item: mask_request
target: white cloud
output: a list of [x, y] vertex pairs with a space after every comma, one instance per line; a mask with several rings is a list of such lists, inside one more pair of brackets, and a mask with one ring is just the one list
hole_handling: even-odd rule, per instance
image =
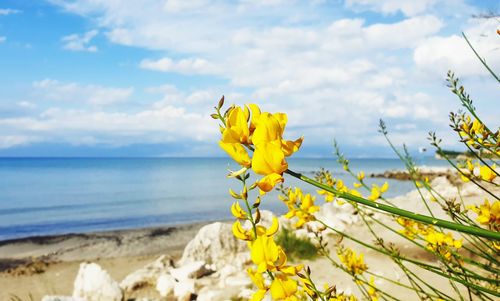
[[[443, 77], [448, 70], [452, 70], [461, 76], [483, 75], [488, 73], [475, 56], [463, 37], [455, 35], [449, 36], [441, 36], [431, 37], [421, 42], [414, 52], [414, 61], [418, 68], [433, 75]], [[465, 33], [476, 50], [487, 62], [493, 70], [500, 70], [500, 55], [499, 38], [496, 33], [496, 29], [500, 28], [497, 21], [493, 19], [487, 20], [475, 20], [471, 27], [464, 31]]]
[[49, 142], [66, 143], [74, 145], [100, 145], [119, 146], [137, 143], [143, 144], [154, 143], [210, 143], [217, 140], [218, 130], [213, 120], [207, 112], [213, 105], [213, 101], [221, 95], [211, 90], [195, 90], [190, 93], [184, 93], [172, 85], [165, 85], [147, 88], [145, 92], [156, 99], [143, 107], [132, 106], [118, 111], [98, 106], [82, 106], [77, 102], [84, 101], [90, 101], [95, 95], [108, 94], [100, 91], [113, 91], [117, 88], [101, 87], [71, 83], [63, 84], [56, 80], [46, 79], [32, 83], [37, 96], [53, 100], [67, 100], [71, 102], [57, 102], [47, 109], [39, 110], [34, 109], [46, 107], [50, 103], [44, 102], [38, 106], [28, 101], [18, 102], [18, 106], [31, 110], [29, 115], [25, 115], [5, 118], [0, 117], [0, 148], [7, 148], [37, 142]]
[[21, 101], [17, 103], [18, 106], [26, 109], [35, 109], [37, 107], [36, 104], [33, 103], [28, 101]]
[[213, 62], [223, 70], [222, 74], [230, 79], [233, 85], [257, 88], [257, 96], [264, 97], [273, 95], [300, 92], [330, 85], [351, 85], [355, 83], [355, 78], [374, 77], [367, 83], [369, 87], [387, 87], [404, 77], [401, 61], [390, 57], [387, 53], [393, 50], [410, 50], [427, 37], [439, 31], [443, 23], [435, 16], [420, 16], [389, 24], [377, 24], [365, 26], [362, 19], [341, 19], [318, 29], [312, 28], [274, 28], [264, 31], [240, 30], [233, 36], [232, 41], [239, 48], [222, 58], [218, 58], [220, 63]]
[[6, 37], [4, 36], [0, 36], [0, 43], [2, 43], [6, 41]]
[[62, 83], [56, 80], [50, 79], [45, 79], [43, 80], [34, 82], [33, 86], [37, 95], [49, 100], [65, 101], [78, 104], [79, 103], [86, 103], [97, 106], [103, 106], [110, 105], [126, 101], [130, 98], [134, 91], [133, 87], [122, 88], [110, 87], [106, 87], [95, 85], [83, 85], [76, 83]]
[[[317, 143], [341, 134], [350, 143], [384, 143], [370, 137], [375, 134], [378, 118], [383, 117], [396, 124], [401, 137], [411, 137], [414, 144], [426, 143], [425, 131], [445, 128], [447, 112], [456, 107], [443, 82], [427, 75], [440, 73], [442, 67], [463, 61], [462, 50], [443, 46], [451, 41], [454, 46], [456, 37], [448, 33], [457, 22], [473, 37], [474, 44], [482, 33], [471, 23], [463, 23], [464, 17], [456, 17], [467, 11], [461, 0], [385, 1], [353, 0], [344, 2], [346, 7], [358, 10], [372, 10], [382, 14], [398, 14], [390, 17], [373, 16], [368, 20], [357, 18], [339, 18], [339, 14], [325, 14], [335, 8], [331, 1], [173, 1], [157, 1], [149, 0], [128, 2], [97, 0], [78, 0], [74, 1], [52, 0], [68, 11], [91, 19], [112, 43], [151, 50], [137, 65], [144, 69], [190, 75], [201, 74], [217, 76], [217, 87], [192, 90], [192, 87], [180, 89], [170, 85], [149, 88], [147, 92], [160, 94], [159, 99], [145, 111], [161, 111], [165, 108], [185, 108], [183, 114], [207, 115], [221, 94], [225, 94], [228, 102], [259, 102], [265, 110], [282, 111], [289, 113], [289, 136], [306, 135], [306, 143]], [[192, 132], [179, 130], [179, 136], [191, 137]], [[195, 83], [204, 86], [212, 83], [196, 79]], [[133, 120], [138, 120], [136, 114], [122, 113]], [[121, 112], [116, 115], [101, 115], [120, 120]], [[148, 130], [144, 128], [144, 139], [151, 139]], [[134, 125], [122, 123], [132, 133]], [[497, 59], [485, 54], [489, 62]], [[77, 110], [75, 115], [90, 115]], [[459, 5], [457, 10], [449, 9], [455, 4]], [[150, 128], [151, 136], [156, 136], [155, 130]], [[228, 81], [219, 85], [221, 79]], [[476, 70], [467, 74], [478, 74]], [[475, 60], [469, 53], [468, 59]]]
[[393, 14], [399, 11], [408, 16], [413, 16], [424, 12], [434, 5], [439, 1], [435, 0], [369, 0], [346, 0], [345, 3], [346, 6], [353, 9], [364, 9], [371, 10], [385, 14]]
[[369, 45], [375, 45], [379, 48], [388, 49], [394, 49], [409, 48], [414, 46], [422, 39], [438, 32], [442, 28], [443, 24], [436, 16], [429, 15], [406, 19], [400, 22], [389, 24], [377, 24], [369, 26], [365, 30], [366, 39]]
[[176, 72], [184, 74], [213, 74], [217, 73], [217, 69], [214, 65], [207, 61], [203, 59], [199, 58], [193, 58], [183, 59], [175, 61], [167, 57], [157, 60], [144, 59], [140, 63], [140, 67], [144, 69], [166, 72]]
[[[156, 143], [178, 141], [209, 141], [215, 139], [217, 129], [213, 125], [213, 121], [208, 115], [191, 113], [180, 107], [167, 105], [154, 107], [131, 113], [52, 108], [45, 111], [34, 117], [24, 117], [0, 119], [0, 126], [11, 131], [29, 133], [40, 140], [49, 141], [55, 138], [59, 142], [68, 142], [72, 144], [96, 144], [119, 145], [135, 143]], [[0, 137], [0, 146], [5, 148], [30, 142], [30, 140], [19, 137]]]
[[0, 9], [0, 16], [4, 16], [8, 15], [21, 13], [21, 11], [16, 9], [10, 9], [6, 8], [8, 9]]
[[98, 34], [98, 30], [92, 30], [80, 35], [76, 34], [72, 34], [64, 37], [60, 40], [64, 43], [63, 48], [68, 50], [75, 51], [97, 52], [98, 50], [97, 46], [93, 45], [89, 45], [92, 39]]
[[205, 6], [211, 2], [208, 0], [192, 0], [188, 1], [182, 0], [166, 0], [164, 6], [165, 11], [174, 12], [190, 11], [194, 9], [199, 9]]
[[21, 135], [8, 135], [4, 136], [0, 135], [0, 149], [5, 149], [10, 148], [16, 146], [24, 145], [35, 142], [40, 141], [40, 139], [36, 137], [25, 136]]

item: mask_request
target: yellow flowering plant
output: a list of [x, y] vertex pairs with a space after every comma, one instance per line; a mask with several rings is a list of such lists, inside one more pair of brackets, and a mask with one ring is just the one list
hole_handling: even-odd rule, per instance
[[[457, 162], [450, 159], [440, 146], [440, 141], [433, 132], [429, 138], [438, 153], [455, 168], [463, 181], [474, 183], [490, 197], [479, 204], [466, 205], [459, 191], [456, 198], [450, 199], [435, 189], [428, 177], [421, 174], [405, 147], [402, 151], [392, 144], [385, 123], [380, 121], [380, 131], [396, 154], [405, 164], [410, 178], [427, 212], [419, 213], [404, 210], [383, 195], [389, 188], [388, 182], [368, 185], [363, 170], [355, 173], [335, 142], [334, 147], [337, 160], [354, 181], [351, 185], [335, 177], [327, 170], [321, 169], [311, 178], [292, 170], [286, 160], [301, 148], [303, 137], [292, 140], [285, 139], [285, 129], [288, 121], [285, 113], [263, 112], [256, 103], [240, 106], [232, 105], [223, 112], [224, 96], [219, 102], [212, 117], [218, 120], [221, 134], [219, 145], [241, 168], [227, 175], [241, 182], [241, 191], [228, 191], [234, 200], [230, 210], [235, 219], [232, 230], [235, 237], [248, 243], [251, 264], [247, 272], [255, 287], [251, 300], [270, 298], [274, 300], [409, 300], [398, 293], [379, 286], [378, 281], [391, 284], [393, 288], [413, 294], [418, 300], [495, 300], [500, 298], [500, 231], [500, 199], [497, 193], [499, 175], [496, 164], [500, 156], [500, 130], [492, 131], [479, 117], [469, 96], [451, 71], [448, 75], [449, 86], [468, 113], [450, 114], [451, 126], [473, 157]], [[323, 288], [316, 283], [317, 275], [304, 263], [290, 262], [283, 248], [277, 243], [276, 235], [283, 226], [289, 231], [302, 231], [314, 239], [318, 252], [332, 267], [350, 277], [357, 289], [354, 293], [339, 290], [332, 275], [333, 284], [326, 284]], [[338, 207], [351, 206], [361, 222], [365, 236], [371, 237], [371, 241], [330, 225], [323, 215], [319, 199]], [[281, 185], [279, 197], [288, 210], [281, 220], [274, 215], [271, 222], [264, 223], [260, 209], [262, 202], [279, 183]], [[387, 258], [393, 268], [399, 270], [396, 277], [370, 269], [370, 259], [355, 248]], [[316, 188], [317, 195], [305, 193], [298, 187], [286, 187], [285, 176], [294, 177]], [[405, 252], [390, 239], [397, 239], [420, 251], [419, 256]], [[447, 218], [437, 215], [430, 202], [442, 208]], [[437, 277], [443, 279], [438, 287], [432, 280]], [[337, 239], [332, 246], [328, 237], [333, 234]], [[497, 81], [498, 77], [488, 68]]]

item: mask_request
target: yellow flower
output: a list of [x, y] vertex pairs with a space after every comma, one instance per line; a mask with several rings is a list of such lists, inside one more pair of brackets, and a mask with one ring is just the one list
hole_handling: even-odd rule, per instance
[[477, 220], [480, 224], [487, 225], [493, 229], [500, 229], [500, 201], [496, 201], [491, 205], [487, 199], [485, 199], [485, 202], [478, 207], [474, 205], [468, 206], [468, 208], [475, 212], [478, 215]]
[[229, 143], [236, 143], [249, 144], [250, 140], [250, 133], [248, 125], [248, 120], [250, 113], [247, 108], [243, 109], [239, 107], [235, 107], [230, 110], [226, 119], [226, 127], [222, 134], [222, 141]]
[[[255, 239], [255, 235], [254, 234], [253, 229], [244, 229], [239, 220], [236, 220], [233, 224], [232, 229], [233, 235], [237, 238], [248, 241], [251, 241]], [[262, 236], [272, 236], [278, 231], [279, 227], [279, 223], [277, 218], [273, 216], [273, 220], [271, 226], [267, 229], [260, 225], [256, 226], [257, 237]], [[234, 212], [238, 214], [244, 214], [244, 212]], [[234, 210], [239, 210], [235, 208]]]
[[357, 256], [357, 255], [351, 248], [343, 249], [343, 248], [338, 250], [338, 256], [340, 260], [344, 265], [349, 273], [353, 274], [353, 275], [357, 274], [361, 274], [368, 269], [367, 265], [364, 262], [364, 256], [361, 252], [359, 256]]
[[257, 125], [253, 133], [252, 142], [256, 147], [260, 145], [276, 141], [279, 141], [281, 144], [281, 139], [283, 131], [279, 120], [273, 115], [267, 112], [263, 112], [260, 116], [257, 121]]
[[254, 134], [253, 133], [256, 127], [261, 114], [261, 110], [260, 109], [257, 105], [253, 104], [249, 104], [248, 106], [251, 112], [251, 117], [250, 121], [249, 130], [250, 134]]
[[481, 123], [476, 119], [473, 122], [471, 130], [471, 132], [478, 134], [481, 134], [484, 130], [484, 125]]
[[312, 282], [307, 278], [299, 278], [302, 283], [303, 291], [304, 289], [305, 293], [311, 297], [313, 297], [315, 293], [311, 288], [312, 286]]
[[247, 271], [252, 281], [256, 286], [258, 290], [252, 295], [251, 301], [259, 301], [263, 299], [268, 289], [266, 285], [265, 286], [265, 281], [263, 276], [262, 273], [260, 273], [254, 270], [249, 268]]
[[472, 174], [460, 173], [460, 176], [463, 182], [466, 183], [470, 181], [470, 178], [469, 178], [471, 175]]
[[399, 231], [402, 234], [411, 239], [414, 239], [416, 235], [418, 232], [414, 227], [414, 226], [416, 223], [415, 221], [401, 217], [399, 217], [398, 216], [397, 221], [400, 225], [404, 227], [404, 229]]
[[500, 242], [496, 241], [493, 241], [492, 244], [495, 249], [499, 251], [500, 251]]
[[221, 141], [220, 140], [219, 144], [222, 149], [228, 153], [231, 158], [235, 161], [242, 166], [249, 168], [251, 165], [251, 160], [249, 156], [247, 151], [244, 146], [238, 143], [228, 143]]
[[274, 264], [278, 259], [279, 252], [279, 248], [274, 241], [274, 239], [265, 235], [257, 236], [257, 237], [251, 244], [251, 259], [253, 263], [257, 265], [257, 271], [261, 273], [267, 270], [274, 270], [275, 266]]
[[382, 194], [383, 193], [386, 192], [388, 190], [389, 186], [388, 182], [384, 182], [384, 183], [381, 188], [380, 190]]
[[467, 168], [471, 174], [472, 172], [473, 174], [474, 169], [474, 165], [473, 165], [471, 160], [469, 159], [467, 159], [466, 164]]
[[295, 295], [297, 291], [298, 286], [296, 281], [286, 276], [287, 275], [280, 274], [275, 277], [271, 284], [270, 289], [271, 295], [274, 300], [280, 300], [295, 301], [299, 299]]
[[365, 175], [364, 171], [360, 171], [357, 176], [358, 181], [362, 181], [365, 177]]
[[371, 275], [369, 283], [368, 293], [372, 301], [378, 301], [377, 290], [375, 286], [374, 279], [373, 275], [372, 277]]
[[279, 227], [279, 222], [278, 220], [274, 215], [273, 218], [271, 226], [267, 229], [266, 229], [264, 233], [268, 236], [272, 236], [273, 235], [278, 231]]
[[387, 182], [383, 182], [385, 183], [380, 188], [378, 185], [374, 184], [372, 184], [371, 195], [367, 198], [370, 200], [374, 201], [378, 199], [383, 195], [381, 194], [385, 192], [388, 190], [389, 186]]
[[480, 174], [481, 178], [485, 181], [491, 182], [496, 178], [496, 174], [494, 171], [495, 168], [496, 170], [496, 164], [494, 164], [490, 167], [485, 165], [486, 166], [480, 166]]
[[247, 216], [246, 213], [241, 207], [238, 202], [234, 202], [232, 206], [231, 207], [231, 213], [238, 219], [246, 219]]
[[277, 184], [284, 181], [284, 178], [279, 174], [275, 173], [271, 173], [256, 182], [257, 185], [261, 191], [262, 192], [268, 192], [272, 190], [275, 186]]
[[307, 222], [315, 220], [315, 218], [312, 214], [320, 210], [319, 206], [314, 205], [315, 198], [309, 194], [304, 195], [300, 189], [296, 187], [294, 190], [290, 189], [288, 193], [288, 199], [283, 199], [290, 211], [284, 217], [289, 218], [297, 217], [298, 219], [297, 223], [294, 225], [296, 228], [300, 228]]
[[[287, 115], [283, 113], [277, 113], [273, 114], [266, 112], [261, 112], [260, 108], [255, 104], [251, 104], [242, 108], [234, 106], [230, 109], [225, 118], [225, 128], [221, 126], [222, 138], [219, 143], [222, 149], [226, 151], [232, 159], [245, 168], [252, 168], [255, 173], [265, 176], [276, 174], [268, 178], [262, 179], [258, 182], [261, 192], [268, 192], [278, 183], [283, 181], [283, 178], [279, 178], [288, 167], [285, 157], [290, 156], [299, 149], [303, 141], [302, 137], [294, 141], [283, 140], [283, 135], [287, 120]], [[254, 151], [253, 158], [247, 153], [247, 148]]]
[[287, 157], [291, 155], [295, 152], [298, 151], [303, 141], [303, 137], [299, 138], [294, 141], [282, 140], [282, 149], [286, 157]]
[[252, 234], [254, 234], [249, 230], [245, 230], [242, 226], [241, 224], [237, 219], [233, 224], [232, 228], [232, 232], [235, 237], [242, 240], [248, 240], [246, 241], [252, 240], [253, 236]]
[[462, 240], [455, 240], [451, 233], [447, 233], [437, 232], [432, 230], [424, 237], [427, 242], [427, 249], [437, 252], [443, 256], [447, 259], [451, 258], [451, 248], [458, 249], [462, 247]]
[[284, 154], [280, 146], [279, 146], [274, 143], [265, 143], [256, 147], [253, 157], [252, 162], [252, 168], [255, 173], [266, 176], [273, 173], [281, 175], [288, 167]]
[[335, 198], [333, 194], [325, 190], [319, 190], [316, 192], [320, 195], [324, 195], [325, 197], [325, 202], [332, 202]]

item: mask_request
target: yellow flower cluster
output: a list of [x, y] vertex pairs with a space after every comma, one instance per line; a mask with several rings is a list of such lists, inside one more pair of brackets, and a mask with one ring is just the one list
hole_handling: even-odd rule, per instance
[[287, 197], [280, 196], [280, 199], [287, 205], [289, 212], [284, 216], [289, 219], [296, 217], [299, 220], [293, 225], [297, 228], [301, 228], [305, 223], [315, 220], [313, 213], [319, 211], [320, 207], [314, 204], [315, 198], [309, 194], [304, 195], [300, 188], [295, 188], [288, 191]]
[[[333, 178], [331, 173], [328, 171], [323, 169], [316, 173], [315, 179], [319, 182], [323, 184], [327, 185], [331, 187], [335, 187], [337, 180]], [[335, 198], [333, 194], [327, 191], [323, 190], [318, 190], [317, 193], [321, 195], [324, 195], [325, 198], [325, 202], [332, 202]], [[338, 187], [343, 186], [343, 182], [340, 182]]]
[[[245, 169], [251, 168], [255, 173], [265, 176], [256, 183], [262, 192], [267, 192], [273, 189], [277, 183], [283, 182], [282, 173], [287, 170], [288, 166], [285, 158], [291, 155], [299, 149], [303, 141], [302, 137], [294, 141], [283, 140], [283, 136], [284, 130], [287, 123], [287, 115], [283, 113], [275, 113], [261, 112], [260, 108], [255, 104], [251, 104], [243, 107], [233, 106], [225, 114], [221, 128], [222, 137], [219, 143], [222, 149], [228, 153], [233, 159]], [[253, 156], [250, 157], [248, 150], [253, 150]]]
[[[259, 209], [260, 197], [250, 206], [248, 199], [250, 191], [258, 187], [262, 194], [273, 189], [276, 184], [283, 181], [283, 173], [287, 170], [288, 166], [285, 158], [291, 155], [298, 150], [302, 142], [302, 138], [292, 141], [284, 140], [283, 135], [287, 120], [287, 116], [282, 113], [275, 113], [261, 112], [258, 106], [252, 104], [242, 107], [233, 106], [228, 109], [225, 114], [221, 115], [220, 110], [223, 104], [222, 98], [212, 117], [222, 121], [221, 130], [222, 137], [219, 144], [236, 162], [242, 166], [241, 170], [231, 173], [243, 183], [243, 190], [238, 193], [230, 189], [230, 195], [237, 200], [231, 205], [231, 213], [236, 219], [232, 227], [233, 234], [236, 238], [247, 241], [250, 251], [250, 257], [255, 266], [246, 270], [257, 289], [251, 299], [255, 301], [261, 300], [269, 293], [273, 300], [297, 301], [299, 296], [305, 292], [299, 288], [299, 282], [293, 278], [302, 270], [302, 265], [295, 266], [287, 264], [287, 257], [283, 249], [276, 244], [274, 237], [279, 228], [278, 218], [274, 217], [270, 226], [266, 227], [260, 224], [261, 217]], [[295, 214], [300, 219], [311, 219], [302, 212], [312, 213], [315, 209], [313, 200], [309, 198], [300, 198], [301, 203]], [[265, 176], [247, 188], [246, 181], [249, 176], [246, 171], [251, 168], [257, 174]], [[245, 203], [245, 210], [241, 207], [240, 200]]]
[[360, 275], [369, 268], [364, 262], [364, 254], [360, 253], [358, 257], [356, 252], [349, 248], [339, 248], [337, 254], [340, 260], [347, 270], [347, 271], [353, 275]]
[[404, 227], [404, 229], [399, 231], [401, 233], [407, 237], [411, 239], [413, 239], [418, 235], [425, 236], [430, 233], [428, 232], [433, 230], [431, 230], [433, 226], [428, 226], [410, 219], [407, 219], [402, 217], [398, 217], [396, 220], [400, 225]]
[[463, 139], [461, 140], [476, 149], [488, 149], [490, 153], [495, 153], [496, 155], [500, 155], [500, 146], [496, 141], [500, 140], [500, 131], [497, 131], [497, 133], [491, 133], [478, 119], [471, 120], [471, 117], [467, 115], [461, 115], [460, 118], [458, 127], [460, 137]]
[[[250, 257], [256, 268], [249, 268], [247, 272], [258, 290], [253, 294], [252, 300], [257, 301], [263, 299], [268, 291], [274, 300], [283, 300], [296, 301], [298, 292], [298, 282], [290, 277], [297, 275], [302, 268], [302, 265], [296, 266], [287, 265], [287, 256], [281, 247], [276, 244], [274, 237], [279, 228], [279, 223], [277, 218], [273, 217], [271, 225], [267, 228], [259, 224], [260, 218], [260, 212], [258, 208], [260, 204], [260, 197], [253, 205], [256, 211], [255, 219], [241, 207], [238, 201], [234, 202], [231, 208], [231, 212], [237, 220], [233, 223], [232, 230], [234, 236], [239, 239], [247, 241], [250, 249]], [[245, 185], [241, 194], [233, 192], [230, 194], [237, 199], [242, 199], [247, 202], [248, 193]], [[241, 221], [246, 221], [252, 225], [252, 227], [242, 225]], [[269, 282], [266, 278], [265, 275], [273, 275]]]
[[429, 233], [424, 237], [427, 242], [427, 249], [431, 250], [443, 256], [444, 258], [449, 260], [451, 257], [451, 253], [452, 249], [458, 249], [462, 247], [462, 239], [458, 240], [454, 239], [451, 233], [444, 233], [436, 231], [432, 228], [430, 228]]
[[466, 207], [471, 210], [477, 214], [477, 220], [480, 224], [488, 226], [491, 230], [500, 231], [500, 201], [496, 201], [492, 204], [485, 198], [485, 202], [479, 206], [473, 205]]
[[378, 292], [374, 282], [374, 277], [372, 276], [371, 275], [368, 290], [368, 294], [371, 300], [372, 301], [378, 301], [378, 296], [377, 292]]
[[362, 184], [365, 177], [365, 175], [364, 171], [360, 171], [356, 176], [356, 177], [359, 182], [359, 183], [357, 182], [353, 183], [353, 186], [356, 188], [358, 188], [364, 185]]
[[[257, 301], [263, 299], [268, 291], [274, 300], [286, 300], [293, 301], [297, 300], [298, 286], [297, 281], [291, 278], [296, 275], [302, 269], [302, 265], [294, 266], [287, 265], [287, 256], [281, 247], [276, 244], [274, 237], [279, 227], [278, 219], [275, 216], [271, 225], [267, 228], [261, 225], [256, 225], [255, 230], [251, 229], [245, 229], [238, 219], [233, 225], [233, 234], [238, 238], [249, 242], [250, 256], [252, 262], [256, 265], [255, 269], [249, 268], [247, 272], [258, 290], [253, 294], [252, 300]], [[234, 216], [241, 219], [240, 210], [244, 211], [237, 205], [232, 205], [237, 208], [232, 210]], [[273, 277], [269, 283], [264, 275], [272, 272]]]
[[497, 168], [496, 164], [491, 165], [493, 166], [489, 166], [483, 165], [485, 166], [480, 166], [479, 170], [481, 179], [484, 181], [491, 182], [497, 177], [497, 173], [496, 175], [495, 170]]
[[385, 183], [380, 187], [378, 185], [374, 184], [372, 184], [371, 193], [368, 197], [369, 200], [375, 201], [383, 196], [381, 195], [388, 190], [389, 186], [387, 182], [383, 182]]
[[[302, 265], [294, 266], [287, 265], [287, 258], [282, 248], [275, 243], [273, 236], [273, 230], [263, 228], [257, 234], [257, 238], [249, 243], [251, 258], [252, 262], [257, 266], [256, 269], [248, 269], [247, 271], [258, 290], [253, 295], [252, 300], [262, 300], [269, 290], [271, 297], [275, 300], [286, 300], [293, 301], [298, 300], [296, 296], [298, 292], [298, 282], [291, 277], [296, 275], [302, 269]], [[263, 273], [272, 273], [273, 277], [268, 285]]]
[[[323, 169], [316, 173], [315, 178], [318, 182], [326, 185], [336, 189], [337, 191], [342, 192], [348, 193], [353, 195], [361, 197], [361, 193], [355, 189], [351, 189], [347, 186], [344, 183], [341, 179], [337, 179], [333, 178], [330, 172]], [[318, 190], [317, 193], [325, 197], [325, 202], [331, 202], [335, 200], [334, 194], [325, 190]], [[337, 199], [337, 203], [340, 205], [344, 204], [344, 201]], [[362, 173], [362, 177], [364, 178], [364, 173]]]
[[399, 217], [395, 220], [405, 229], [398, 231], [407, 237], [413, 239], [418, 236], [425, 240], [427, 244], [426, 247], [427, 249], [438, 253], [448, 260], [451, 256], [451, 248], [458, 249], [462, 247], [462, 239], [458, 240], [454, 239], [451, 233], [444, 233], [436, 231], [432, 225], [427, 225], [405, 218]]
[[[490, 166], [478, 164], [480, 163], [473, 164], [471, 159], [467, 159], [466, 162], [459, 165], [461, 173], [461, 177], [464, 182], [468, 182], [472, 179], [481, 180], [488, 182], [493, 182], [497, 176], [497, 174], [495, 171], [497, 168], [496, 164], [493, 164]], [[474, 173], [477, 169], [478, 173]]]

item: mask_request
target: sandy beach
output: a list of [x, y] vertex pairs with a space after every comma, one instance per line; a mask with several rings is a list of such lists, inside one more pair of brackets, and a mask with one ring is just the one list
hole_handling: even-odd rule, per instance
[[[0, 242], [0, 300], [10, 300], [12, 294], [24, 300], [39, 300], [45, 295], [64, 295], [68, 296], [72, 294], [74, 280], [81, 262], [93, 262], [98, 264], [109, 273], [112, 278], [118, 281], [123, 280], [126, 276], [163, 255], [175, 262], [180, 258], [186, 245], [206, 223], [192, 224], [168, 227], [100, 232], [84, 234], [71, 234], [56, 236], [34, 237]], [[320, 284], [336, 284], [339, 289], [357, 294], [357, 289], [349, 276], [332, 267], [325, 258], [303, 262], [313, 270], [313, 278]], [[344, 239], [341, 243], [365, 254], [365, 260], [373, 273], [403, 282], [406, 281], [396, 266], [386, 257]], [[433, 256], [379, 225], [373, 224], [373, 230], [386, 240], [394, 243], [404, 255], [433, 262]], [[425, 212], [425, 207], [417, 191], [412, 191], [404, 195], [391, 199], [398, 207], [415, 212]], [[459, 188], [465, 204], [481, 203], [487, 195], [468, 182]], [[457, 188], [452, 185], [446, 177], [437, 177], [432, 182], [433, 187], [447, 199], [456, 196]], [[346, 224], [343, 231], [365, 242], [374, 241], [371, 236], [360, 223]], [[127, 296], [128, 301], [139, 297], [159, 300], [159, 294], [152, 286], [140, 288], [131, 296]], [[405, 291], [387, 281], [377, 280], [376, 285], [391, 292], [394, 296], [408, 300]], [[438, 287], [448, 287], [448, 280], [420, 270], [417, 275], [432, 280]], [[429, 203], [438, 218], [448, 218], [437, 203]], [[391, 218], [380, 216], [380, 220], [398, 230], [398, 226]], [[338, 237], [330, 236], [331, 242], [340, 241]], [[499, 188], [489, 187], [497, 192]], [[216, 283], [211, 280], [206, 283]]]
[[[91, 261], [99, 264], [115, 279], [121, 280], [127, 275], [162, 255], [166, 255], [174, 260], [179, 258], [185, 246], [205, 223], [192, 224], [167, 227], [99, 232], [94, 233], [36, 237], [5, 241], [0, 242], [0, 300], [8, 300], [13, 294], [24, 300], [30, 300], [30, 294], [35, 300], [39, 300], [45, 295], [71, 295], [75, 276], [82, 261]], [[141, 293], [148, 295], [147, 291]]]

